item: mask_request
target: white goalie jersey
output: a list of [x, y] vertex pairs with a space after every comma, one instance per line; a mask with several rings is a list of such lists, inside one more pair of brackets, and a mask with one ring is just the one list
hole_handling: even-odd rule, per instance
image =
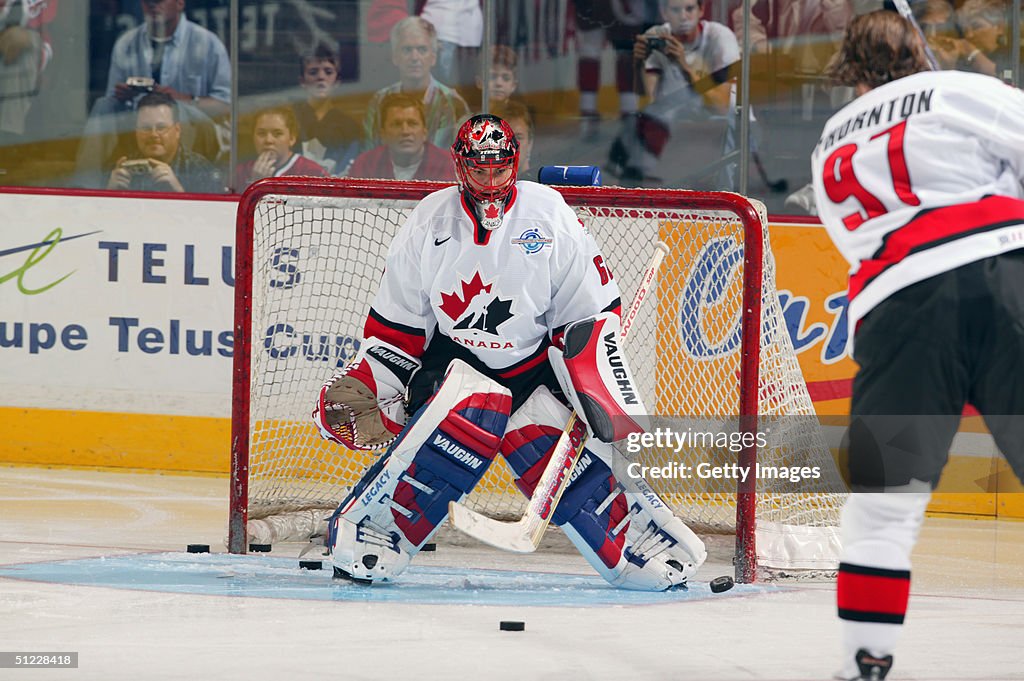
[[552, 341], [557, 343], [566, 324], [607, 311], [619, 312], [619, 290], [593, 238], [556, 190], [533, 182], [521, 181], [515, 185], [500, 228], [489, 232], [478, 226], [455, 186], [431, 194], [421, 201], [392, 241], [378, 293], [369, 313], [363, 336], [383, 339], [415, 357], [421, 357], [436, 333], [469, 350], [499, 377], [511, 377], [541, 364]]
[[858, 321], [892, 293], [930, 277], [1008, 250], [1024, 247], [1024, 108], [1024, 93], [987, 76], [950, 71], [916, 73], [872, 90], [850, 103], [829, 120], [812, 155], [812, 175], [819, 215], [842, 254], [851, 264], [849, 287], [851, 338]]

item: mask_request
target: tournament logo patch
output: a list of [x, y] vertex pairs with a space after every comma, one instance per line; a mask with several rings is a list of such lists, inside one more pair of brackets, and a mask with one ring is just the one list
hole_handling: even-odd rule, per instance
[[511, 244], [521, 246], [526, 254], [532, 254], [540, 251], [545, 247], [550, 245], [553, 240], [549, 237], [543, 236], [537, 228], [530, 228], [523, 232], [518, 238], [514, 238], [510, 240]]

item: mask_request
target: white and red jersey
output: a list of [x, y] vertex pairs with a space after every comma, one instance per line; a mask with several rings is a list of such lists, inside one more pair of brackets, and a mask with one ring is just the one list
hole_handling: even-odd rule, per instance
[[851, 264], [848, 295], [851, 338], [859, 320], [892, 293], [930, 277], [1003, 252], [1024, 247], [1024, 93], [984, 75], [952, 71], [916, 73], [867, 92], [840, 110], [828, 121], [812, 155], [812, 176], [819, 215], [840, 252]]
[[490, 232], [478, 226], [457, 187], [448, 187], [422, 199], [392, 241], [382, 281], [364, 328], [364, 337], [378, 337], [419, 358], [436, 334], [442, 334], [470, 351], [499, 377], [510, 378], [541, 364], [552, 341], [557, 343], [566, 324], [606, 311], [619, 312], [619, 291], [592, 236], [556, 190], [533, 182], [521, 181], [515, 185], [500, 227]]
[[[685, 47], [685, 56], [687, 67], [695, 81], [716, 74], [725, 82], [726, 73], [723, 69], [740, 60], [740, 49], [735, 35], [727, 26], [713, 21], [701, 20], [699, 34], [695, 45]], [[690, 85], [675, 60], [661, 51], [653, 50], [645, 62], [645, 70], [650, 73], [656, 73], [660, 76], [655, 97], [660, 98], [668, 96], [678, 91], [688, 89]], [[647, 36], [671, 36], [671, 25], [667, 23], [648, 29]]]

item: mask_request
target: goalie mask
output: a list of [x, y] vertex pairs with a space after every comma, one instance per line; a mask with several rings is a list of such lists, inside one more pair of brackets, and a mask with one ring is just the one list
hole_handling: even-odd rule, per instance
[[519, 161], [519, 144], [511, 127], [499, 117], [482, 113], [471, 118], [461, 126], [451, 150], [460, 188], [473, 199], [475, 211], [485, 229], [492, 230], [500, 226], [506, 201], [516, 181]]

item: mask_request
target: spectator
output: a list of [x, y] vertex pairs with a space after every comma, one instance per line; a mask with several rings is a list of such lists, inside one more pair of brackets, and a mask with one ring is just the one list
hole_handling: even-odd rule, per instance
[[638, 107], [638, 97], [635, 91], [633, 49], [634, 37], [644, 30], [645, 0], [596, 0], [592, 2], [575, 2], [577, 61], [577, 81], [580, 92], [580, 114], [583, 138], [594, 138], [600, 118], [597, 106], [597, 99], [601, 81], [600, 57], [606, 41], [610, 42], [615, 52], [615, 77], [620, 116], [635, 114]]
[[451, 154], [428, 141], [424, 104], [416, 97], [399, 93], [392, 93], [382, 99], [380, 106], [383, 123], [381, 134], [385, 143], [358, 156], [353, 163], [348, 174], [352, 177], [406, 180], [431, 180], [454, 181], [455, 177]]
[[924, 2], [916, 3], [912, 7], [914, 16], [922, 30], [928, 38], [938, 35], [951, 36], [956, 32], [955, 10], [950, 0], [925, 0]]
[[527, 106], [515, 100], [508, 100], [494, 109], [494, 114], [506, 121], [512, 129], [519, 144], [520, 161], [519, 166], [519, 179], [527, 179], [530, 168], [530, 161], [534, 137], [534, 126], [533, 119]]
[[[57, 11], [57, 0], [0, 0], [0, 160], [6, 156], [4, 147], [19, 144], [25, 132], [29, 109], [40, 86], [40, 77], [52, 54], [52, 48], [44, 28], [52, 21]], [[0, 161], [0, 168], [5, 168], [9, 160]]]
[[481, 0], [417, 0], [420, 17], [433, 25], [437, 33], [437, 62], [439, 80], [452, 87], [457, 88], [469, 86], [478, 70], [479, 53], [483, 35], [483, 14], [481, 8]]
[[[645, 88], [654, 98], [643, 113], [624, 120], [622, 131], [610, 150], [609, 159], [612, 172], [628, 180], [649, 180], [671, 135], [670, 126], [678, 120], [705, 120], [714, 116], [727, 121], [722, 153], [723, 158], [735, 149], [735, 89], [730, 67], [739, 60], [739, 47], [733, 32], [722, 24], [701, 19], [704, 0], [659, 0], [665, 24], [655, 26], [635, 39], [633, 59], [645, 63]], [[729, 189], [735, 185], [735, 163], [725, 165], [719, 188]]]
[[400, 81], [376, 92], [369, 104], [364, 123], [364, 148], [369, 149], [381, 144], [380, 129], [380, 103], [386, 95], [399, 92], [413, 95], [422, 100], [425, 110], [428, 139], [438, 147], [448, 148], [454, 140], [455, 127], [459, 121], [468, 116], [469, 110], [465, 100], [454, 90], [440, 83], [432, 76], [431, 71], [436, 61], [437, 39], [433, 25], [419, 17], [407, 17], [395, 25], [391, 32], [392, 60], [399, 71]]
[[358, 151], [360, 136], [360, 127], [335, 104], [334, 97], [337, 91], [340, 64], [337, 55], [325, 47], [318, 47], [312, 56], [300, 58], [300, 84], [307, 96], [306, 100], [295, 104], [294, 111], [299, 127], [299, 139], [304, 156], [319, 163], [330, 174], [342, 174]]
[[[912, 12], [926, 39], [938, 63], [940, 69], [954, 69], [960, 57], [959, 32], [955, 22], [955, 10], [950, 0], [927, 0], [912, 5]], [[895, 6], [884, 5], [883, 8], [895, 10]]]
[[[510, 47], [502, 45], [495, 45], [492, 49], [492, 56], [490, 64], [488, 83], [489, 108], [500, 106], [509, 101], [516, 91], [519, 83], [518, 70], [518, 55]], [[476, 87], [481, 91], [484, 85], [482, 75], [478, 75], [476, 79]]]
[[120, 37], [114, 45], [105, 96], [96, 101], [88, 119], [78, 155], [79, 183], [90, 185], [96, 169], [106, 162], [116, 145], [118, 131], [128, 126], [125, 118], [142, 95], [152, 91], [168, 95], [179, 103], [184, 138], [190, 148], [212, 159], [220, 152], [213, 120], [228, 114], [231, 90], [229, 61], [226, 49], [215, 34], [189, 21], [185, 15], [185, 0], [139, 0], [145, 21]]
[[178, 113], [178, 105], [169, 94], [154, 92], [143, 97], [137, 104], [135, 129], [136, 153], [130, 157], [121, 157], [110, 175], [107, 185], [107, 189], [199, 193], [219, 193], [225, 190], [220, 174], [208, 160], [184, 147], [181, 142], [181, 125]]
[[276, 107], [261, 112], [256, 116], [253, 137], [255, 149], [258, 155], [256, 159], [240, 164], [236, 169], [234, 189], [240, 192], [251, 183], [266, 177], [297, 176], [311, 176], [324, 177], [329, 175], [321, 165], [293, 151], [298, 139], [298, 124], [293, 110], [288, 107]]
[[959, 68], [997, 77], [999, 68], [999, 50], [1006, 37], [1007, 19], [1007, 8], [1003, 0], [967, 0], [960, 7], [956, 14], [956, 19], [963, 35], [959, 52]]

